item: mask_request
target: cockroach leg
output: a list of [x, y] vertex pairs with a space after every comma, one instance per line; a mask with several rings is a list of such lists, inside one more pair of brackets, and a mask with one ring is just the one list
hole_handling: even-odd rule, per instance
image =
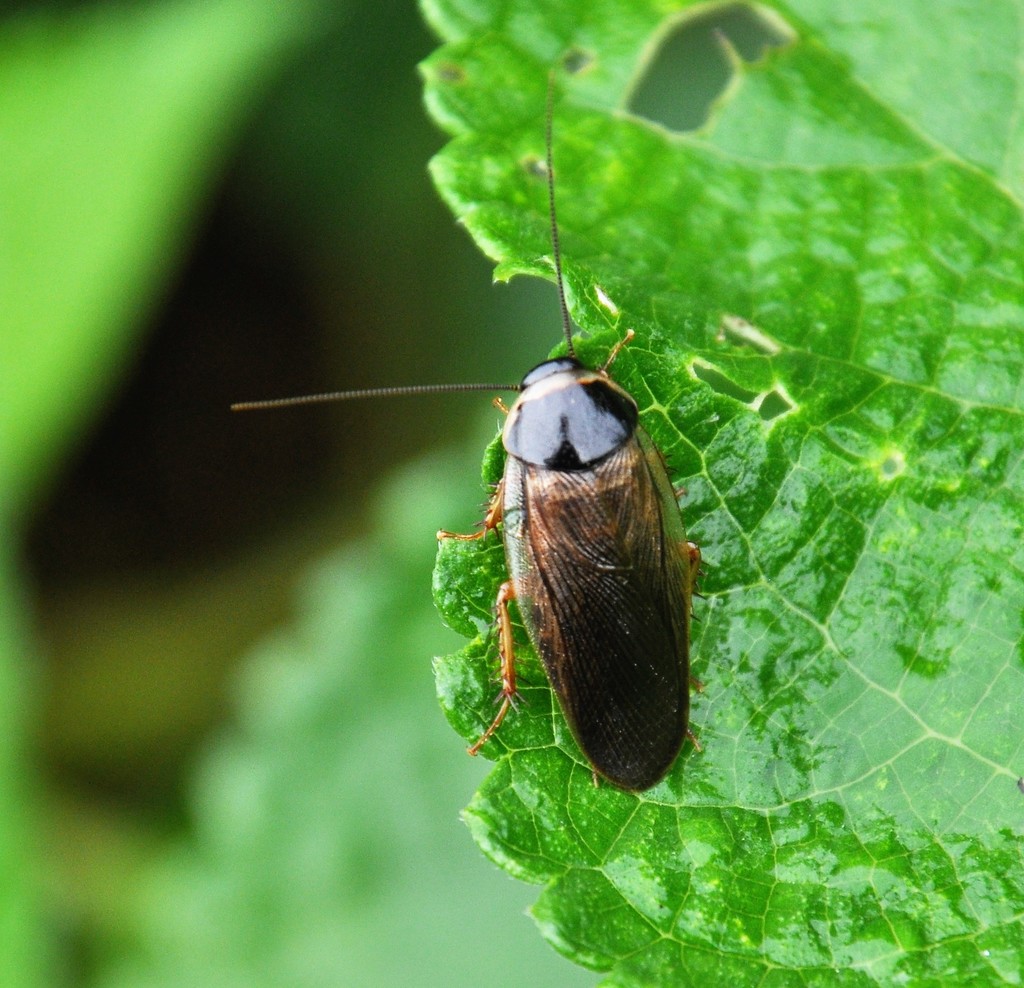
[[497, 396], [492, 399], [492, 404], [503, 413], [506, 415], [509, 413], [509, 409], [500, 397]]
[[609, 355], [604, 366], [600, 369], [602, 374], [606, 374], [621, 350], [625, 346], [634, 338], [635, 334], [634, 329], [628, 329], [624, 337], [614, 346]]
[[468, 749], [468, 753], [475, 756], [486, 742], [491, 738], [500, 726], [510, 708], [516, 705], [517, 693], [511, 618], [508, 609], [508, 602], [516, 597], [511, 580], [507, 580], [501, 584], [498, 592], [496, 604], [498, 626], [501, 690], [496, 699], [500, 701], [499, 709], [491, 724], [476, 742]]
[[503, 480], [496, 485], [496, 486], [489, 502], [481, 528], [477, 531], [470, 534], [453, 533], [446, 530], [439, 530], [436, 535], [438, 540], [447, 539], [453, 539], [461, 541], [470, 541], [484, 538], [488, 532], [496, 528], [502, 518]]
[[702, 557], [699, 546], [691, 541], [678, 544], [679, 551], [688, 562], [689, 584], [689, 596], [701, 596], [697, 588], [698, 577], [703, 575], [700, 566]]
[[694, 733], [687, 726], [686, 735], [697, 751], [702, 753], [703, 749]]

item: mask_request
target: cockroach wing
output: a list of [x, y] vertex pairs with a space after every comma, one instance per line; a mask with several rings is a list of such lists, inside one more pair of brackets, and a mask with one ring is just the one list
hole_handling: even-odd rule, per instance
[[685, 532], [662, 456], [648, 436], [638, 427], [633, 437], [593, 468], [575, 471], [550, 470], [509, 457], [504, 478], [504, 519], [506, 554], [521, 614], [578, 744], [597, 772], [624, 789], [643, 790], [657, 783], [672, 765], [686, 734], [689, 702], [688, 641], [693, 577]]

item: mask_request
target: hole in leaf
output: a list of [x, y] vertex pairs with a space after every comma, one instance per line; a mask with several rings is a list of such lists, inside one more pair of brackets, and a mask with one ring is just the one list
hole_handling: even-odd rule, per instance
[[762, 396], [758, 406], [758, 412], [763, 420], [770, 421], [788, 413], [793, 410], [794, 406], [793, 402], [778, 390], [771, 390]]
[[577, 75], [583, 72], [587, 69], [594, 63], [595, 59], [591, 53], [579, 48], [573, 48], [566, 52], [562, 59], [562, 63], [566, 72], [571, 75]]
[[693, 374], [717, 392], [740, 402], [757, 412], [764, 421], [771, 421], [791, 412], [797, 407], [795, 402], [786, 394], [784, 388], [777, 386], [773, 390], [756, 393], [743, 388], [716, 368], [704, 362], [695, 360], [691, 365]]
[[783, 46], [793, 40], [795, 33], [777, 16], [762, 8], [742, 3], [725, 3], [683, 18], [669, 21], [662, 29], [661, 37], [655, 39], [657, 50], [645, 68], [628, 104], [630, 111], [675, 131], [695, 130], [706, 121], [714, 103], [725, 91], [733, 74], [732, 59], [738, 56], [748, 62], [755, 62], [770, 48]]
[[714, 390], [719, 393], [735, 399], [745, 404], [751, 404], [757, 399], [758, 395], [741, 387], [715, 368], [702, 362], [694, 361], [692, 365], [692, 369], [695, 376], [706, 383]]

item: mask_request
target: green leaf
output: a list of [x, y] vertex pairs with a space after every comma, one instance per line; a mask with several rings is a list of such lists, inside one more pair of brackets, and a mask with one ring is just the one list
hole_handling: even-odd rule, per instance
[[[483, 751], [498, 762], [464, 814], [483, 851], [516, 876], [545, 886], [533, 912], [545, 937], [574, 960], [609, 973], [607, 984], [999, 984], [1024, 978], [1022, 834], [1024, 577], [1022, 573], [1024, 234], [1019, 197], [1017, 21], [1021, 11], [905, 5], [771, 4], [794, 40], [754, 65], [735, 64], [736, 78], [701, 133], [676, 135], [621, 110], [668, 10], [685, 11], [687, 3], [489, 4], [429, 0], [425, 12], [447, 43], [424, 63], [428, 107], [453, 138], [432, 164], [440, 192], [504, 276], [521, 271], [552, 278], [545, 186], [533, 164], [544, 156], [544, 98], [549, 67], [559, 70], [553, 141], [562, 249], [573, 317], [590, 339], [581, 357], [597, 364], [629, 327], [638, 334], [613, 367], [686, 492], [682, 511], [706, 561], [694, 637], [694, 671], [707, 687], [693, 702], [692, 722], [704, 752], [686, 749], [665, 781], [640, 796], [594, 785], [524, 637], [518, 645], [525, 700]], [[504, 571], [498, 539], [442, 545], [434, 594], [447, 623], [473, 640], [462, 652], [437, 662], [439, 696], [458, 733], [475, 740], [493, 716], [495, 651], [489, 611]], [[564, 70], [565, 55], [590, 58], [578, 75]], [[492, 455], [484, 479], [498, 478]]]

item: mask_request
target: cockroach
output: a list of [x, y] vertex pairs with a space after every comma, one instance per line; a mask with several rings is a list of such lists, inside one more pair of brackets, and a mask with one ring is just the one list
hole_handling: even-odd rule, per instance
[[507, 390], [520, 392], [507, 415], [502, 436], [507, 455], [504, 473], [491, 498], [482, 527], [471, 535], [438, 532], [438, 539], [480, 539], [501, 528], [509, 576], [499, 587], [496, 604], [501, 689], [496, 716], [468, 752], [475, 755], [493, 737], [518, 698], [510, 602], [515, 599], [528, 636], [541, 660], [572, 733], [595, 774], [628, 791], [645, 791], [669, 771], [687, 735], [697, 744], [688, 728], [690, 622], [701, 552], [687, 537], [663, 455], [639, 423], [637, 403], [607, 373], [616, 355], [633, 334], [631, 329], [599, 370], [589, 369], [576, 357], [561, 265], [552, 152], [553, 80], [549, 83], [546, 117], [546, 170], [553, 259], [567, 355], [539, 363], [517, 385], [463, 384], [370, 389], [236, 404], [239, 410], [368, 397], [474, 390]]

